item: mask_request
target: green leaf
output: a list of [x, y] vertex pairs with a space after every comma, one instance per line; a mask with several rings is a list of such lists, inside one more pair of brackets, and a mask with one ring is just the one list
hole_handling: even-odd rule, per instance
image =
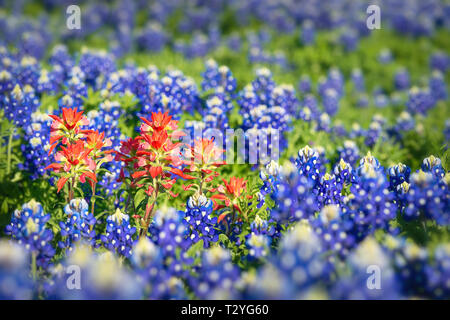
[[188, 251], [187, 250], [187, 255], [190, 257], [194, 258], [198, 255], [200, 254], [200, 253], [203, 249], [203, 240], [201, 240], [199, 241], [190, 247]]

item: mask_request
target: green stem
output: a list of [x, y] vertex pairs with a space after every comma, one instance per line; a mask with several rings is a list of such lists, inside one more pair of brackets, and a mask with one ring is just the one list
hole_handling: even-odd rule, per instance
[[232, 230], [235, 223], [236, 215], [236, 211], [234, 207], [233, 206], [232, 217], [232, 221], [230, 223], [229, 230], [228, 228], [227, 235], [230, 236]]
[[32, 275], [32, 279], [35, 280], [36, 280], [37, 276], [37, 267], [36, 260], [37, 256], [36, 252], [32, 252], [31, 270]]
[[91, 204], [91, 211], [92, 215], [94, 215], [95, 203], [96, 199], [95, 194], [96, 188], [95, 184], [92, 189]]
[[[94, 183], [94, 186], [92, 188], [91, 205], [91, 212], [94, 217], [95, 202], [96, 200], [95, 194], [96, 186]], [[95, 225], [91, 225], [90, 227], [90, 231], [92, 231], [94, 226]]]
[[424, 230], [425, 238], [425, 240], [428, 240], [429, 239], [428, 230], [426, 224], [426, 220], [423, 219], [422, 221], [422, 225]]
[[[146, 214], [144, 218], [144, 228], [142, 228], [140, 234], [140, 238], [146, 234], [152, 218], [154, 210], [155, 210], [156, 202], [159, 191], [159, 184], [155, 179], [153, 184], [154, 188], [154, 191], [153, 202], [151, 210], [147, 213]], [[149, 202], [147, 203], [150, 203], [150, 199], [149, 197]]]
[[69, 191], [69, 204], [72, 199], [73, 201], [74, 195], [75, 182], [75, 178], [73, 175], [71, 181], [69, 185], [70, 186]]
[[11, 170], [11, 164], [12, 146], [12, 140], [14, 132], [14, 129], [12, 129], [10, 134], [9, 137], [8, 141], [7, 158], [7, 174], [10, 174]]

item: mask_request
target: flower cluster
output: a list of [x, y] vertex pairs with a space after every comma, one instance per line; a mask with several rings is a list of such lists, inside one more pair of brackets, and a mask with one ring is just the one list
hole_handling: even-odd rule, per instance
[[94, 228], [97, 221], [93, 214], [89, 210], [88, 204], [84, 199], [76, 198], [70, 201], [64, 208], [64, 212], [66, 216], [66, 221], [60, 221], [59, 225], [62, 239], [57, 245], [61, 248], [65, 248], [71, 250], [76, 243], [82, 240], [87, 243], [94, 244], [95, 242], [96, 233]]
[[7, 225], [5, 232], [22, 245], [29, 251], [35, 260], [36, 266], [44, 268], [48, 268], [55, 251], [51, 243], [54, 235], [52, 230], [46, 227], [46, 225], [50, 218], [50, 214], [46, 214], [41, 204], [34, 200], [31, 201], [23, 205], [21, 210], [16, 210], [12, 216], [10, 224]]
[[106, 248], [126, 257], [130, 257], [133, 243], [132, 237], [136, 231], [136, 228], [130, 226], [129, 215], [123, 214], [119, 208], [117, 208], [116, 212], [108, 217], [106, 221], [106, 234], [100, 237], [103, 244]]
[[51, 115], [53, 122], [51, 126], [49, 155], [59, 146], [61, 150], [56, 152], [54, 156], [55, 162], [46, 167], [46, 169], [51, 169], [59, 175], [59, 179], [57, 183], [58, 192], [63, 188], [67, 181], [69, 181], [69, 200], [73, 199], [77, 180], [82, 183], [86, 182], [86, 177], [95, 195], [95, 185], [97, 182], [96, 172], [104, 162], [112, 161], [112, 156], [102, 149], [111, 145], [111, 141], [104, 138], [104, 133], [81, 128], [89, 123], [87, 119], [84, 115], [82, 111], [78, 111], [77, 108], [62, 108], [62, 117]]

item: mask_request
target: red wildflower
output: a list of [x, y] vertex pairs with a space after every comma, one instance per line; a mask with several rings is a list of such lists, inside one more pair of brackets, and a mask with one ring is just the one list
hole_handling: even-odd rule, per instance
[[50, 141], [50, 145], [49, 154], [51, 154], [55, 147], [61, 142], [64, 144], [72, 143], [78, 139], [84, 137], [84, 135], [90, 131], [88, 130], [81, 130], [80, 127], [89, 123], [86, 117], [83, 116], [83, 111], [78, 112], [76, 108], [62, 108], [62, 118], [55, 115], [48, 115], [54, 120], [51, 126]]
[[[247, 180], [241, 178], [231, 177], [229, 182], [222, 178], [225, 186], [220, 186], [216, 189], [220, 194], [215, 194], [210, 197], [213, 199], [215, 205], [215, 209], [219, 209], [225, 207], [233, 206], [237, 211], [241, 212], [241, 207], [240, 209], [239, 203], [242, 197], [247, 190]], [[225, 202], [225, 205], [218, 205], [215, 200], [220, 200]]]

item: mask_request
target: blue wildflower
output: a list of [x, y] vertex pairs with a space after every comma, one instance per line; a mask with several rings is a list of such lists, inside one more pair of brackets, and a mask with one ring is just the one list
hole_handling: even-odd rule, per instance
[[31, 253], [36, 256], [36, 265], [45, 269], [49, 267], [51, 260], [55, 254], [55, 250], [52, 245], [51, 241], [53, 240], [53, 231], [45, 226], [50, 219], [50, 214], [45, 214], [41, 204], [32, 199], [31, 201], [23, 205], [21, 210], [16, 210], [12, 216], [11, 221], [6, 227], [5, 232], [20, 244], [24, 246]]

